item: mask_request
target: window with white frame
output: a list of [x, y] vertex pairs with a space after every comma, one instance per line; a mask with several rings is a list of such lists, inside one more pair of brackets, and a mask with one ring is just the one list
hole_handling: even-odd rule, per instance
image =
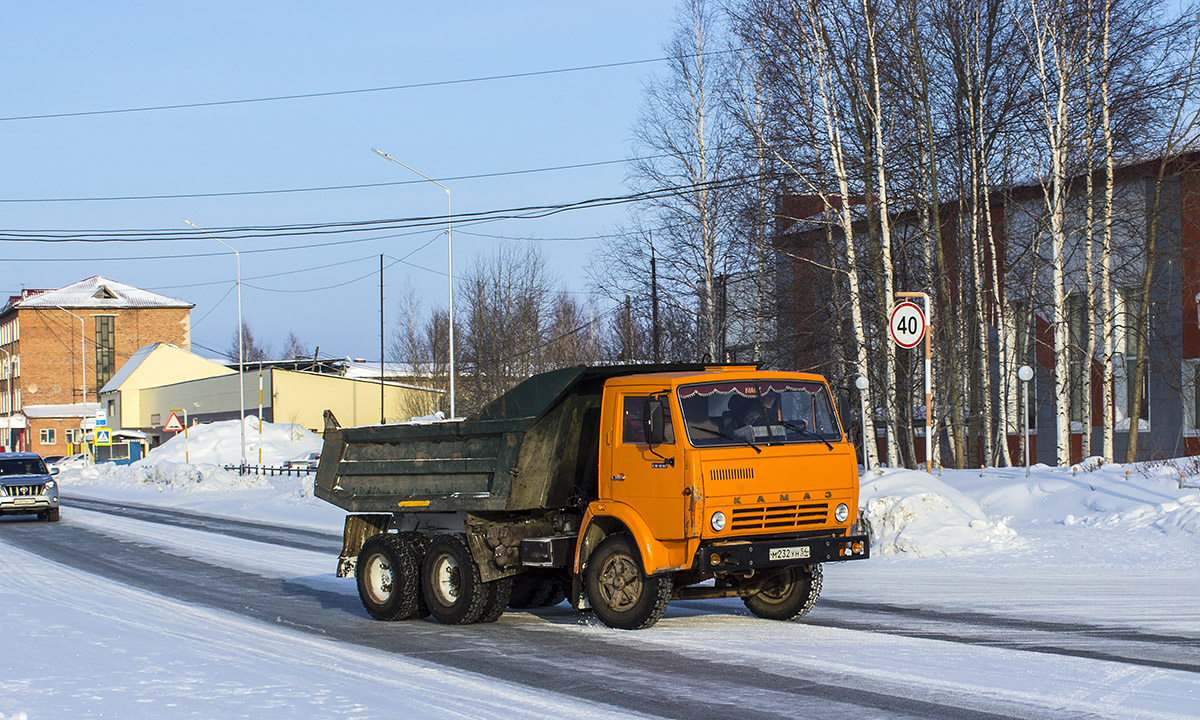
[[[1113, 364], [1114, 394], [1114, 408], [1118, 429], [1127, 428], [1135, 397], [1129, 388], [1134, 376], [1137, 356], [1138, 328], [1137, 318], [1141, 308], [1141, 291], [1137, 288], [1121, 288], [1117, 295], [1115, 338]], [[1149, 383], [1149, 371], [1143, 374], [1140, 388], [1141, 402], [1139, 417], [1141, 427], [1148, 427], [1150, 418]], [[1151, 331], [1147, 322], [1147, 332]]]
[[1200, 394], [1200, 359], [1192, 359], [1181, 362], [1181, 383], [1183, 403], [1183, 436], [1188, 437], [1200, 437]]
[[40, 430], [39, 439], [41, 445], [53, 445], [57, 444], [56, 437], [56, 430], [53, 428], [45, 428]]

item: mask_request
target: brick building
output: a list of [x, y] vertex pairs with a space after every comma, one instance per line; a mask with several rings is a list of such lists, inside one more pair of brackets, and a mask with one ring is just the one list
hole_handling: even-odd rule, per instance
[[[1068, 366], [1069, 462], [1080, 462], [1085, 432], [1093, 455], [1099, 453], [1104, 425], [1114, 427], [1114, 458], [1124, 460], [1131, 423], [1137, 421], [1139, 460], [1200, 454], [1200, 152], [1189, 152], [1166, 163], [1157, 196], [1159, 158], [1116, 168], [1112, 249], [1113, 336], [1113, 417], [1103, 418], [1099, 309], [1087, 316], [1087, 270], [1084, 177], [1071, 178], [1064, 249]], [[1032, 461], [1055, 464], [1054, 329], [1045, 197], [1039, 184], [995, 190], [988, 202], [999, 262], [998, 295], [1005, 308], [1006, 327], [988, 327], [993, 414], [1004, 404], [1008, 412], [1007, 444], [1013, 463], [1020, 463], [1020, 365], [1029, 365], [1035, 373], [1030, 385]], [[827, 373], [837, 384], [852, 386], [853, 377], [845, 377], [846, 355], [830, 322], [847, 314], [829, 289], [835, 284], [835, 242], [841, 243], [841, 229], [827, 222], [820, 198], [797, 196], [781, 200], [778, 246], [782, 251], [777, 278], [779, 294], [790, 301], [788, 314], [783, 312], [778, 331], [791, 355], [780, 362]], [[951, 200], [943, 200], [940, 224], [951, 292], [934, 310], [936, 347], [949, 341], [937, 319], [959, 314], [956, 282], [968, 276], [969, 250], [957, 247], [957, 222], [968, 213]], [[891, 217], [894, 248], [898, 248], [899, 289], [930, 291], [932, 282], [923, 276], [925, 242], [917, 214], [904, 210]], [[1141, 388], [1134, 385], [1136, 310], [1140, 305], [1152, 227], [1155, 245], [1148, 301], [1146, 372]], [[874, 312], [865, 318], [868, 353], [877, 358], [889, 336]], [[864, 211], [855, 207], [855, 231], [861, 259], [876, 250], [863, 224]], [[913, 354], [898, 355], [901, 376], [911, 388], [919, 387], [919, 373], [903, 374], [915, 365]], [[870, 299], [878, 296], [870, 273], [865, 273], [862, 290]], [[1097, 342], [1090, 359], [1083, 338], [1089, 323]], [[989, 294], [997, 279], [989, 270], [980, 282]], [[923, 441], [913, 446], [914, 462], [924, 462]], [[913, 417], [912, 435], [923, 429], [923, 419]], [[981, 249], [985, 267], [992, 267], [990, 251]], [[1085, 374], [1090, 378], [1090, 402], [1085, 402]], [[995, 319], [993, 300], [986, 298], [990, 321]], [[1004, 347], [1008, 363], [1001, 364], [999, 348]], [[877, 428], [879, 449], [883, 450], [882, 428]], [[1103, 188], [1104, 177], [1098, 174], [1095, 187]], [[945, 451], [945, 426], [938, 434]], [[1092, 236], [1099, 245], [1100, 229]], [[1140, 415], [1131, 418], [1136, 403]]]
[[98, 408], [99, 390], [139, 348], [162, 341], [189, 350], [191, 304], [97, 276], [54, 290], [29, 290], [10, 298], [0, 312], [0, 448], [32, 451], [44, 455], [70, 453], [81, 440], [85, 422]]

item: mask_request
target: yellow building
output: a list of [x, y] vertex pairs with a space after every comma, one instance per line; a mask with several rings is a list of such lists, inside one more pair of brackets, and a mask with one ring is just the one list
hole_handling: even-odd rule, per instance
[[100, 407], [107, 415], [109, 427], [116, 429], [138, 429], [143, 428], [141, 406], [141, 390], [186, 380], [232, 375], [236, 375], [236, 371], [170, 344], [157, 343], [138, 349], [100, 391]]
[[108, 411], [110, 428], [139, 430], [147, 434], [153, 447], [170, 435], [162, 429], [174, 410], [185, 410], [189, 424], [236, 419], [241, 416], [243, 399], [245, 416], [261, 416], [267, 422], [296, 424], [318, 433], [324, 430], [323, 412], [330, 409], [344, 427], [410, 420], [410, 409], [437, 405], [427, 401], [444, 391], [391, 381], [372, 380], [275, 367], [246, 365], [240, 393], [237, 371], [166, 344], [141, 349], [130, 361], [129, 371], [124, 367], [102, 391], [100, 405]]

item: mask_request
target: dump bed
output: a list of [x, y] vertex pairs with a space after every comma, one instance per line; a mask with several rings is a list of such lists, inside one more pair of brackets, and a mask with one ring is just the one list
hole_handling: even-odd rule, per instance
[[400, 424], [339, 428], [328, 417], [314, 494], [351, 512], [444, 511], [515, 511], [570, 507], [575, 498], [594, 496], [597, 482], [601, 399], [606, 379], [633, 374], [702, 370], [702, 365], [636, 365], [569, 368], [540, 374], [526, 380], [466, 420], [424, 424]]

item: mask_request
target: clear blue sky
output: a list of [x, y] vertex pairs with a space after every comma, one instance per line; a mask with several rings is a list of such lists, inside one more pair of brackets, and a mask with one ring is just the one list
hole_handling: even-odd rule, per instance
[[[429, 182], [377, 188], [221, 197], [72, 202], [12, 202], [32, 200], [246, 192], [420, 180], [370, 152], [378, 147], [435, 179], [626, 159], [645, 80], [664, 65], [642, 64], [553, 75], [308, 99], [156, 111], [0, 121], [0, 231], [160, 229], [187, 231], [183, 217], [202, 227], [319, 223], [437, 215], [446, 212], [445, 192]], [[611, 0], [602, 3], [540, 2], [399, 3], [265, 2], [16, 3], [8, 5], [0, 29], [0, 118], [212, 102], [467, 79], [658, 58], [671, 31], [674, 3]], [[378, 255], [386, 253], [388, 331], [405, 280], [433, 302], [445, 302], [445, 236], [439, 230], [326, 248], [259, 253], [247, 251], [338, 240], [339, 236], [230, 240], [242, 254], [244, 317], [258, 335], [279, 349], [290, 330], [325, 353], [378, 358]], [[228, 348], [236, 326], [233, 256], [212, 239], [118, 244], [0, 242], [0, 292], [57, 287], [98, 274], [192, 302], [195, 350]], [[625, 164], [450, 182], [456, 214], [625, 194]], [[621, 206], [455, 229], [455, 275], [498, 240], [466, 232], [516, 237], [573, 238], [608, 233], [628, 212]], [[556, 241], [539, 243], [566, 288], [585, 290], [584, 267], [596, 241]], [[426, 270], [393, 261], [432, 241], [408, 260]], [[320, 290], [371, 273], [365, 280]], [[274, 278], [253, 277], [313, 268]]]

